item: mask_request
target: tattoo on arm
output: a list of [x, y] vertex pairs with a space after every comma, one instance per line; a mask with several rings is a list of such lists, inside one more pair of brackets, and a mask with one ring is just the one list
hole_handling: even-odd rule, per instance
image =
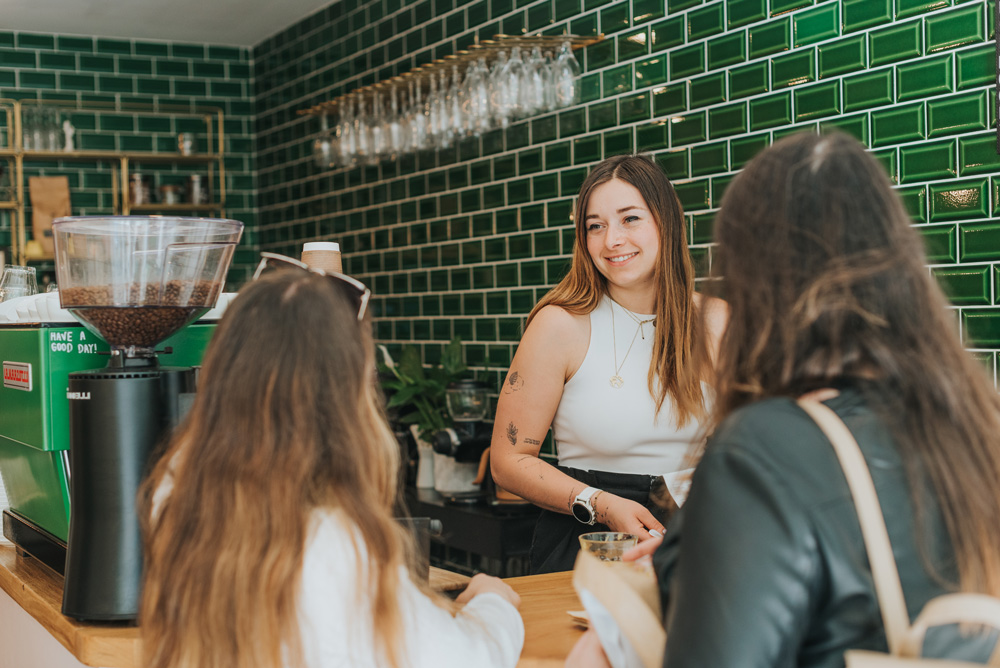
[[525, 438], [524, 441], [525, 444], [534, 445], [540, 445], [541, 443], [540, 441], [535, 439]]
[[504, 394], [510, 394], [519, 390], [524, 386], [524, 380], [518, 371], [512, 370], [508, 376], [503, 389]]
[[507, 428], [506, 435], [512, 446], [517, 444], [517, 436], [518, 430], [514, 423], [510, 422]]

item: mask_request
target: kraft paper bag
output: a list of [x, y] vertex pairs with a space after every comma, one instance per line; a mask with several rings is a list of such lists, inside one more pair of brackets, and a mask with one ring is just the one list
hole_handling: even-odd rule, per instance
[[70, 196], [68, 181], [66, 176], [52, 177], [38, 177], [34, 176], [29, 178], [29, 187], [32, 210], [32, 223], [33, 239], [41, 244], [44, 255], [50, 257], [54, 255], [54, 244], [52, 232], [52, 223], [55, 218], [71, 215]]

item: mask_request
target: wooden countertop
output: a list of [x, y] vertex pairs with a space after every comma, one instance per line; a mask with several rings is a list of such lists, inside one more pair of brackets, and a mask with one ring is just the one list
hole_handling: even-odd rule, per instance
[[[13, 544], [0, 540], [0, 587], [83, 664], [113, 668], [137, 668], [141, 667], [139, 631], [138, 627], [119, 624], [85, 624], [77, 622], [61, 614], [62, 577], [33, 559], [18, 556]], [[517, 668], [550, 668], [561, 667], [567, 654], [582, 632], [565, 612], [582, 608], [573, 588], [571, 572], [513, 578], [506, 580], [521, 597], [521, 613], [525, 622], [526, 634], [524, 650]], [[432, 567], [431, 586], [444, 591], [463, 588], [469, 579], [465, 576]]]

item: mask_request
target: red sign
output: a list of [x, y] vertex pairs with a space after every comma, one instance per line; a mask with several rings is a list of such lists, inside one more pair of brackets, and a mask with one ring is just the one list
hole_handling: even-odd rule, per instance
[[3, 386], [6, 388], [28, 391], [32, 391], [32, 383], [31, 364], [27, 363], [3, 361]]

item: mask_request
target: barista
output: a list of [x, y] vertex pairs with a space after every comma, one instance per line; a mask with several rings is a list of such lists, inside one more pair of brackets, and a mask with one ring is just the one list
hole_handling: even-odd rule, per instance
[[[664, 530], [662, 510], [652, 500], [662, 483], [662, 475], [681, 469], [690, 443], [695, 439], [706, 410], [706, 387], [703, 382], [711, 373], [709, 350], [725, 323], [724, 305], [694, 293], [694, 272], [685, 237], [686, 226], [679, 201], [666, 175], [654, 162], [643, 156], [617, 156], [600, 163], [584, 181], [576, 205], [576, 240], [569, 274], [534, 307], [500, 396], [491, 448], [493, 473], [498, 484], [544, 508], [536, 527], [531, 554], [532, 573], [571, 570], [578, 547], [578, 534], [606, 530], [634, 533], [643, 541]], [[554, 466], [539, 458], [540, 447], [551, 425], [560, 465]]]

